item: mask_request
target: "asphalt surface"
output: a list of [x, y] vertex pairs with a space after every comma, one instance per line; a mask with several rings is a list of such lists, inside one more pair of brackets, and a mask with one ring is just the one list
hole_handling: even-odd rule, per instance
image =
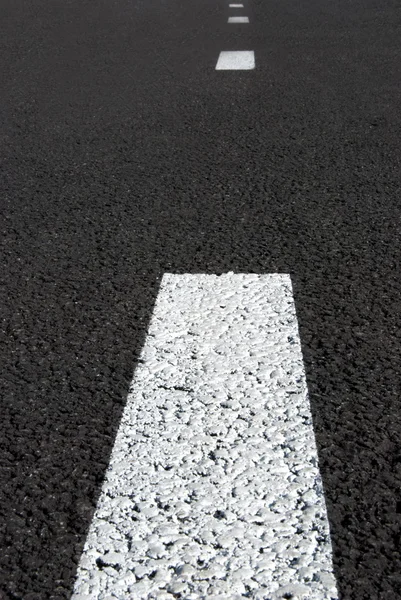
[[[333, 545], [334, 568], [341, 599], [396, 600], [401, 597], [401, 458], [400, 357], [401, 353], [400, 204], [400, 6], [397, 1], [245, 0], [250, 25], [228, 25], [228, 2], [184, 2], [176, 0], [0, 0], [1, 185], [2, 373], [0, 504], [0, 598], [30, 600], [70, 598], [76, 570], [134, 370], [163, 273], [279, 272], [291, 273]], [[255, 51], [255, 71], [215, 71], [220, 50]]]

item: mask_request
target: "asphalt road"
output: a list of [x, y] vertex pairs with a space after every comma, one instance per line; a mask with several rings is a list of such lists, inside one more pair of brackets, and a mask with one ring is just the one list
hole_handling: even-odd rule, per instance
[[[0, 598], [34, 600], [70, 598], [76, 570], [135, 367], [163, 273], [291, 273], [334, 551], [334, 570], [342, 600], [398, 600], [401, 596], [401, 460], [400, 357], [401, 353], [400, 204], [400, 4], [395, 0], [318, 0], [245, 0], [248, 25], [228, 25], [228, 1], [186, 2], [175, 0], [0, 0], [1, 187], [2, 371], [0, 506]], [[215, 71], [219, 52], [233, 49], [255, 51], [255, 71]]]

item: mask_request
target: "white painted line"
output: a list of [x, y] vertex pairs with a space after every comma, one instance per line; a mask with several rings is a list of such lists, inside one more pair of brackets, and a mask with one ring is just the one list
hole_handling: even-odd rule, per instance
[[239, 23], [249, 23], [249, 18], [247, 17], [239, 16], [237, 17], [229, 17], [228, 19], [228, 23], [232, 24]]
[[268, 600], [287, 598], [322, 600], [338, 598], [332, 568], [330, 538], [311, 417], [290, 277], [285, 275], [228, 274], [222, 275], [164, 275], [143, 352], [130, 391], [104, 484], [79, 565], [73, 600], [148, 599], [173, 600], [177, 595], [186, 600], [206, 598]]
[[242, 8], [245, 6], [242, 4], [229, 4], [229, 7], [232, 8]]
[[216, 70], [249, 70], [255, 68], [255, 62], [254, 51], [221, 51], [216, 66]]

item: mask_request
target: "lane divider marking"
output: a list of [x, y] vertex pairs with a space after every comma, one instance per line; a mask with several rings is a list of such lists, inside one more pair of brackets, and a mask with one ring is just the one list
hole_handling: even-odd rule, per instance
[[235, 16], [233, 17], [229, 17], [228, 19], [228, 23], [249, 23], [249, 18], [245, 16], [241, 16], [235, 17]]
[[255, 68], [255, 62], [254, 51], [221, 51], [216, 65], [216, 70], [250, 70]]
[[227, 274], [222, 275], [164, 274], [146, 341], [134, 376], [101, 493], [79, 566], [72, 600], [145, 599], [172, 600], [179, 595], [186, 600], [199, 600], [203, 598], [273, 600], [286, 598], [328, 600], [337, 597], [328, 524], [316, 450], [290, 275]]

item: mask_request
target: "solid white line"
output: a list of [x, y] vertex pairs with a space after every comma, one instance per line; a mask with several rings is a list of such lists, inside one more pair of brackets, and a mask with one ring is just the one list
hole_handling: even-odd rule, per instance
[[286, 598], [325, 600], [338, 597], [332, 570], [329, 530], [319, 470], [290, 278], [286, 275], [229, 274], [221, 275], [164, 275], [140, 362], [134, 377], [101, 494], [79, 566], [73, 600], [146, 599], [171, 599], [178, 594], [186, 600], [252, 598], [256, 600]]
[[221, 51], [216, 66], [216, 70], [249, 70], [255, 68], [255, 59], [253, 51]]
[[228, 23], [233, 23], [231, 24], [238, 23], [249, 23], [249, 18], [245, 16], [240, 16], [236, 17], [229, 17], [228, 19]]

